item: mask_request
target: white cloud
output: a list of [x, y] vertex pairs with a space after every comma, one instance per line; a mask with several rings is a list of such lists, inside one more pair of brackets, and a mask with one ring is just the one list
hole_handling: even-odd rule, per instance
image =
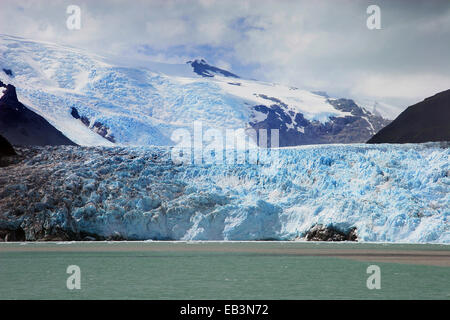
[[231, 64], [227, 61], [221, 60], [217, 60], [219, 61], [215, 62], [215, 66], [217, 66], [219, 68], [230, 71], [232, 70], [232, 68]]
[[398, 98], [407, 97], [418, 100], [423, 99], [427, 97], [450, 88], [450, 76], [445, 76], [437, 74], [419, 74], [397, 75], [376, 74], [374, 75], [369, 75], [355, 84], [352, 91], [355, 95], [372, 97], [377, 99], [388, 98]]
[[[76, 46], [96, 52], [168, 62], [180, 63], [190, 58], [189, 52], [181, 52], [182, 48], [200, 48], [200, 53], [215, 54], [210, 59], [227, 69], [233, 68], [237, 74], [240, 70], [232, 63], [238, 61], [243, 65], [253, 65], [252, 70], [248, 76], [313, 89], [320, 89], [339, 96], [363, 98], [390, 99], [402, 104], [449, 88], [450, 61], [446, 53], [450, 50], [450, 2], [445, 0], [422, 3], [407, 1], [378, 1], [382, 17], [382, 30], [368, 30], [366, 24], [368, 0], [348, 1], [263, 1], [207, 0], [189, 1], [137, 0], [132, 2], [116, 0], [104, 1], [79, 0], [82, 16], [82, 30], [70, 31], [65, 27], [66, 7], [73, 2], [64, 0], [31, 0], [25, 1], [1, 0], [0, 23], [0, 32], [38, 40], [43, 40]], [[142, 46], [152, 49], [143, 57]]]
[[[165, 47], [178, 44], [179, 39], [181, 36], [185, 36], [188, 29], [186, 22], [180, 19], [162, 19], [159, 21], [149, 21], [145, 23], [146, 27], [145, 29], [147, 36], [147, 40], [149, 44], [155, 44], [161, 46], [161, 42]], [[165, 41], [161, 41], [161, 37], [163, 37]]]

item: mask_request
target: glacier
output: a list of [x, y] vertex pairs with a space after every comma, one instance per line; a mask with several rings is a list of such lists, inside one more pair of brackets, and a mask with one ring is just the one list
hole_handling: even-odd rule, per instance
[[[305, 144], [365, 142], [389, 121], [355, 104], [353, 100], [337, 99], [288, 86], [279, 84], [226, 76], [217, 73], [204, 77], [194, 72], [192, 65], [172, 65], [160, 63], [142, 62], [141, 67], [134, 66], [127, 58], [121, 59], [101, 56], [76, 48], [0, 34], [0, 69], [5, 68], [12, 71], [11, 76], [0, 71], [0, 80], [16, 87], [19, 99], [22, 103], [45, 119], [74, 143], [84, 146], [166, 146], [175, 145], [171, 135], [178, 129], [192, 129], [193, 121], [201, 121], [206, 129], [245, 129], [251, 126], [255, 129], [280, 129], [280, 147]], [[93, 126], [98, 121], [114, 138], [115, 144], [96, 133]], [[90, 120], [89, 127], [70, 115], [73, 107], [80, 115]], [[204, 59], [200, 67], [216, 68], [206, 64]]]
[[[302, 240], [309, 229], [318, 224], [333, 227], [344, 232], [355, 227], [359, 242], [373, 242], [450, 243], [450, 231], [448, 219], [450, 212], [450, 150], [447, 145], [432, 143], [397, 145], [321, 145], [263, 150], [267, 161], [247, 163], [176, 164], [171, 158], [171, 147], [17, 147], [21, 159], [0, 171], [0, 229], [23, 229], [28, 240], [42, 239], [49, 234], [78, 234], [134, 240]], [[248, 149], [248, 155], [262, 150]]]

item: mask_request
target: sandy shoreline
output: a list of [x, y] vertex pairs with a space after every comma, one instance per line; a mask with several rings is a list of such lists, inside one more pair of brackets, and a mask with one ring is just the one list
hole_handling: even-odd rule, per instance
[[384, 248], [373, 248], [374, 244], [360, 244], [361, 248], [354, 244], [308, 243], [256, 242], [157, 242], [148, 241], [148, 242], [90, 242], [44, 243], [0, 243], [0, 253], [41, 252], [113, 252], [122, 253], [127, 252], [164, 253], [179, 254], [191, 253], [198, 254], [207, 253], [249, 255], [274, 255], [330, 257], [368, 262], [396, 263], [450, 267], [450, 246], [438, 245], [424, 245], [432, 248], [423, 248], [419, 245], [413, 244], [409, 246], [405, 244], [386, 244]]

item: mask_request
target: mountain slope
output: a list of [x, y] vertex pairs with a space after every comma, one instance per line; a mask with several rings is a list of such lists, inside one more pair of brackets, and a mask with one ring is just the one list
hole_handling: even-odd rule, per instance
[[369, 143], [418, 143], [434, 141], [450, 141], [450, 90], [446, 90], [426, 99], [423, 101], [409, 107], [387, 126], [382, 129], [367, 142]]
[[[0, 133], [14, 145], [36, 145], [40, 146], [49, 145], [76, 145], [52, 126], [42, 117], [27, 108], [21, 103], [17, 99], [16, 91], [14, 86], [8, 84], [4, 90], [3, 95], [0, 99]], [[0, 83], [0, 88], [2, 88], [2, 83]]]
[[[184, 65], [149, 64], [145, 68], [130, 67], [118, 62], [73, 48], [0, 35], [0, 67], [9, 70], [10, 74], [0, 72], [0, 79], [16, 86], [21, 100], [78, 145], [172, 145], [176, 143], [172, 138], [173, 132], [178, 129], [192, 130], [193, 121], [201, 121], [204, 129], [257, 129], [279, 129], [280, 146], [322, 143], [349, 143], [366, 141], [382, 127], [386, 125], [388, 121], [362, 108], [351, 100], [332, 98], [296, 88], [276, 84], [244, 79], [230, 72], [210, 65], [203, 58], [191, 61]], [[81, 118], [73, 117], [72, 112], [74, 107]], [[82, 117], [89, 119], [89, 123], [80, 121]]]

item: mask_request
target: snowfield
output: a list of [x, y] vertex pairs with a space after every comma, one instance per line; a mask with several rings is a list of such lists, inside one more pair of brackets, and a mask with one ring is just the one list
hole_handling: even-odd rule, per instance
[[355, 226], [359, 241], [450, 243], [450, 229], [448, 219], [450, 212], [450, 148], [437, 144], [416, 145], [330, 145], [287, 148], [269, 151], [269, 162], [254, 164], [175, 165], [170, 158], [170, 147], [69, 147], [17, 148], [24, 158], [18, 163], [0, 169], [0, 229], [23, 229], [28, 240], [38, 239], [47, 234], [62, 232], [135, 240], [153, 239], [168, 240], [288, 240], [301, 239], [313, 225], [322, 224], [346, 231]]
[[[292, 87], [252, 80], [223, 76], [216, 74], [212, 77], [203, 77], [196, 73], [189, 64], [175, 65], [147, 62], [136, 68], [125, 58], [120, 61], [100, 56], [75, 48], [0, 34], [0, 80], [16, 87], [19, 100], [44, 118], [76, 144], [84, 146], [113, 146], [113, 142], [120, 146], [171, 146], [176, 144], [172, 137], [173, 132], [178, 129], [192, 130], [193, 121], [201, 121], [206, 129], [245, 129], [251, 124], [259, 129], [282, 129], [286, 134], [284, 146], [318, 143], [336, 143], [327, 135], [338, 134], [341, 130], [345, 132], [338, 142], [365, 142], [387, 122], [363, 108], [357, 117], [365, 116], [365, 121], [354, 123], [347, 118], [356, 115], [337, 103], [333, 104], [327, 97]], [[115, 139], [111, 142], [92, 130], [96, 122], [102, 124]], [[73, 107], [81, 116], [90, 120], [87, 126], [72, 116]], [[358, 135], [342, 129], [350, 122]], [[12, 77], [5, 74], [3, 68], [11, 69]], [[339, 130], [330, 124], [339, 122]], [[316, 135], [326, 136], [324, 141]], [[304, 128], [310, 122], [311, 128]], [[201, 67], [211, 67], [205, 64]]]

